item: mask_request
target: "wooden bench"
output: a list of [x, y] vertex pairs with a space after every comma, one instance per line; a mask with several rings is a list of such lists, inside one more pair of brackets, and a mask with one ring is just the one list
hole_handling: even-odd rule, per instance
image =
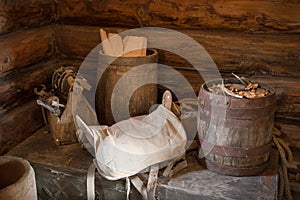
[[[28, 160], [34, 168], [36, 175], [37, 187], [39, 199], [86, 199], [86, 178], [87, 170], [93, 159], [91, 155], [79, 144], [75, 144], [63, 146], [56, 146], [50, 135], [44, 127], [9, 152], [8, 155], [21, 157]], [[186, 199], [272, 199], [276, 198], [277, 190], [278, 178], [275, 172], [273, 163], [262, 175], [250, 177], [235, 177], [218, 174], [205, 169], [201, 166], [197, 156], [197, 151], [190, 151], [187, 155], [188, 167], [177, 174], [172, 178], [161, 178], [160, 176], [156, 193], [160, 200], [165, 199], [179, 200]], [[126, 199], [125, 180], [110, 181], [103, 178], [97, 173], [95, 184], [97, 199]], [[129, 199], [141, 199], [140, 194], [132, 187]]]

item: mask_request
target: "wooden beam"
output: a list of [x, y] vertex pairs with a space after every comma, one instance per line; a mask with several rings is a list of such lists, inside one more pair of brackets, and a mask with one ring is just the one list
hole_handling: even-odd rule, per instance
[[48, 24], [53, 21], [55, 12], [55, 7], [54, 0], [16, 0], [12, 1], [1, 1], [0, 5], [0, 34], [7, 33], [18, 29], [22, 29], [30, 27], [36, 27]]
[[248, 78], [268, 85], [271, 87], [275, 88], [276, 92], [276, 100], [277, 102], [276, 115], [275, 117], [277, 121], [283, 122], [287, 122], [300, 123], [300, 85], [299, 78], [283, 77], [258, 76], [253, 76]]
[[36, 97], [33, 92], [34, 88], [43, 84], [47, 85], [51, 84], [51, 78], [53, 73], [55, 69], [59, 68], [59, 66], [54, 59], [53, 61], [46, 62], [37, 64], [29, 67], [23, 68], [20, 70], [15, 70], [0, 79], [0, 116], [5, 114], [8, 110], [16, 107], [21, 104], [31, 99]]
[[45, 59], [50, 57], [54, 52], [55, 48], [54, 41], [54, 33], [51, 28], [52, 27], [47, 26], [43, 26], [43, 27], [14, 32], [12, 33], [0, 36], [0, 44], [1, 48], [0, 55], [0, 78], [6, 72], [12, 70], [16, 70], [29, 65]]
[[292, 32], [300, 32], [300, 3], [297, 1], [285, 1], [281, 0], [269, 1], [259, 1], [243, 0], [233, 2], [229, 0], [195, 1], [187, 1], [175, 0], [171, 1], [159, 0], [139, 0], [141, 1], [129, 0], [125, 1], [119, 0], [109, 1], [87, 0], [78, 1], [76, 0], [66, 0], [57, 4], [57, 16], [58, 20], [66, 24], [107, 26], [116, 27], [125, 27], [132, 28], [148, 26], [173, 28], [178, 29], [184, 28], [189, 29], [221, 29], [256, 32], [255, 31], [275, 32], [279, 31]]
[[25, 139], [44, 125], [43, 119], [40, 107], [36, 105], [35, 100], [32, 100], [10, 111], [5, 115], [0, 117], [0, 155], [8, 152], [12, 148]]
[[282, 136], [281, 136], [290, 147], [294, 147], [295, 148], [300, 149], [300, 139], [299, 134], [300, 126], [298, 122], [298, 124], [294, 124], [284, 123], [276, 122], [275, 125], [279, 128], [282, 133]]
[[[299, 63], [300, 63], [300, 34], [252, 34], [220, 31], [214, 32], [190, 30], [181, 30], [181, 32], [191, 37], [203, 46], [215, 62], [222, 73], [230, 73], [232, 72], [250, 75], [262, 75], [283, 76], [300, 77]], [[58, 25], [55, 30], [57, 41], [59, 56], [63, 58], [73, 58], [82, 59], [86, 57], [92, 49], [96, 47], [100, 42], [100, 38], [98, 34], [99, 27], [75, 26]], [[159, 51], [159, 62], [171, 66], [187, 68], [194, 68], [186, 60], [172, 53], [164, 51]], [[120, 32], [126, 30], [118, 28], [106, 28], [106, 32]], [[166, 41], [171, 45], [176, 44], [176, 38], [172, 39], [166, 37]], [[188, 46], [185, 51], [189, 51]], [[93, 56], [97, 59], [97, 55]]]

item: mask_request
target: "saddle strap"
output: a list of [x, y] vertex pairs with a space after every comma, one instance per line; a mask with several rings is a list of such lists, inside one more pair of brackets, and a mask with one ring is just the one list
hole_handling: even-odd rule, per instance
[[143, 197], [144, 200], [155, 200], [155, 194], [157, 183], [159, 168], [157, 164], [150, 166], [150, 170], [148, 179], [147, 188], [143, 183], [143, 182], [137, 175], [130, 178], [130, 180], [131, 182], [138, 191]]
[[157, 164], [150, 166], [150, 170], [147, 186], [147, 192], [148, 200], [155, 200], [155, 191], [156, 189], [158, 176], [159, 168]]
[[[130, 181], [143, 197], [143, 199], [148, 200], [155, 200], [155, 194], [157, 183], [159, 169], [158, 165], [151, 165], [148, 179], [147, 188], [143, 183], [143, 182], [137, 175], [130, 178], [127, 177], [126, 180], [127, 200], [129, 199], [130, 187]], [[88, 169], [87, 176], [87, 199], [90, 200], [94, 200], [95, 198], [95, 182], [94, 184], [95, 177], [95, 173], [96, 167], [94, 162], [93, 162]]]
[[87, 176], [87, 199], [90, 200], [94, 200], [95, 198], [95, 186], [94, 182], [95, 176], [95, 170], [96, 168], [94, 162], [93, 162], [88, 169]]
[[137, 176], [134, 176], [130, 177], [130, 181], [137, 190], [142, 196], [144, 200], [147, 200], [147, 189], [144, 185], [142, 180], [136, 175]]

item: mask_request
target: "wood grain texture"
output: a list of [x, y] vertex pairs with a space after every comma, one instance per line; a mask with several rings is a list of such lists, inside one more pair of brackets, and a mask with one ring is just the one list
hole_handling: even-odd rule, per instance
[[[300, 147], [300, 136], [299, 138], [300, 123], [294, 124], [290, 124], [286, 122], [276, 122], [276, 126], [279, 128], [282, 133], [282, 136], [281, 136], [287, 144], [291, 147], [297, 148], [299, 151]], [[300, 158], [299, 156], [298, 159]]]
[[29, 27], [36, 27], [47, 24], [51, 23], [53, 21], [55, 14], [55, 7], [54, 0], [16, 0], [12, 1], [2, 0], [0, 2], [0, 34], [10, 32], [19, 29], [23, 29]]
[[37, 64], [29, 67], [14, 71], [5, 76], [0, 79], [0, 116], [5, 116], [7, 111], [14, 108], [31, 99], [36, 97], [34, 94], [34, 88], [41, 85], [41, 84], [50, 85], [51, 81], [52, 74], [55, 69], [59, 68], [55, 60]]
[[40, 107], [36, 104], [35, 100], [33, 100], [28, 102], [18, 106], [18, 107], [8, 112], [4, 115], [0, 117], [0, 155], [8, 152], [12, 148], [25, 139], [44, 125], [43, 119]]
[[125, 1], [121, 0], [106, 1], [90, 0], [84, 0], [80, 1], [74, 0], [66, 0], [57, 4], [57, 15], [58, 21], [69, 24], [82, 24], [103, 26], [126, 27], [130, 28], [150, 26], [173, 28], [202, 29], [223, 29], [243, 31], [263, 31], [274, 32], [278, 31], [295, 32], [300, 32], [300, 2], [295, 0], [289, 1], [278, 0], [274, 1], [248, 0], [237, 1], [223, 0], [198, 1], [162, 0], [143, 0], [139, 1], [129, 0]]
[[[191, 37], [203, 46], [215, 62], [221, 72], [228, 73], [232, 72], [246, 74], [247, 76], [254, 75], [264, 75], [281, 76], [300, 77], [300, 70], [299, 66], [300, 60], [300, 34], [252, 34], [227, 32], [221, 31], [215, 32], [188, 30], [181, 30], [181, 32]], [[63, 58], [72, 58], [83, 59], [94, 48], [100, 43], [100, 38], [98, 34], [99, 27], [73, 26], [68, 26], [62, 25], [56, 27], [55, 34], [56, 33], [59, 56]], [[167, 65], [192, 69], [192, 65], [179, 56], [166, 51], [159, 51], [159, 62]], [[114, 28], [106, 28], [106, 32], [120, 32], [126, 29]], [[170, 46], [174, 44], [178, 41], [167, 38], [166, 39]], [[94, 56], [96, 60], [98, 56]], [[194, 55], [195, 57], [200, 55]]]
[[283, 77], [258, 76], [253, 76], [248, 78], [268, 85], [271, 87], [275, 88], [276, 92], [276, 97], [277, 105], [275, 119], [276, 117], [276, 121], [284, 122], [288, 121], [292, 123], [300, 124], [300, 85], [299, 78]]
[[18, 31], [8, 34], [0, 36], [0, 44], [1, 48], [0, 55], [0, 78], [6, 72], [12, 70], [16, 70], [23, 67], [40, 61], [50, 57], [54, 52], [54, 33], [49, 26], [43, 26], [43, 27], [25, 30], [23, 31]]

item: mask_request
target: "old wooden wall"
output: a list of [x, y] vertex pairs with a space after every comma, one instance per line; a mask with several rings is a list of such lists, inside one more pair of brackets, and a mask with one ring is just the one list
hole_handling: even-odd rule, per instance
[[43, 126], [43, 119], [39, 108], [35, 102], [35, 97], [33, 92], [33, 88], [40, 84], [48, 82], [54, 66], [53, 56], [55, 51], [55, 35], [50, 23], [53, 22], [54, 4], [52, 0], [47, 0], [23, 1], [19, 0], [15, 1], [0, 1], [0, 2], [0, 99], [0, 155], [6, 152], [24, 139]]
[[[98, 31], [100, 27], [110, 32], [120, 32], [127, 29], [148, 26], [155, 26], [175, 29], [195, 39], [206, 49], [217, 65], [223, 76], [228, 76], [232, 72], [266, 83], [276, 88], [277, 96], [276, 124], [285, 134], [289, 138], [290, 144], [295, 146], [300, 145], [299, 133], [300, 125], [300, 86], [299, 82], [300, 72], [300, 12], [300, 3], [296, 0], [285, 1], [281, 0], [270, 1], [266, 0], [255, 1], [249, 0], [234, 1], [224, 0], [188, 1], [170, 0], [112, 0], [108, 1], [90, 0], [28, 0], [6, 1], [2, 0], [0, 4], [0, 45], [3, 49], [0, 53], [0, 109], [0, 154], [6, 151], [29, 135], [35, 130], [42, 126], [42, 120], [38, 108], [34, 102], [35, 97], [32, 90], [35, 86], [48, 81], [53, 70], [60, 65], [74, 65], [78, 67], [91, 50], [100, 42]], [[160, 51], [160, 57], [159, 62], [173, 67], [187, 78], [197, 94], [203, 80], [194, 68], [182, 58], [165, 51]], [[172, 83], [173, 79], [162, 73], [161, 79]]]
[[[300, 139], [299, 135], [300, 125], [300, 65], [300, 2], [278, 0], [272, 1], [262, 0], [258, 1], [246, 0], [239, 1], [217, 0], [197, 1], [139, 0], [141, 1], [129, 0], [124, 1], [118, 0], [107, 1], [87, 0], [66, 0], [57, 4], [57, 22], [55, 30], [57, 41], [58, 56], [67, 64], [79, 65], [88, 54], [100, 41], [98, 34], [99, 27], [104, 28], [110, 32], [120, 32], [132, 28], [148, 26], [155, 26], [175, 29], [191, 37], [197, 41], [206, 49], [217, 65], [223, 76], [230, 76], [231, 72], [251, 78], [268, 84], [276, 89], [277, 102], [276, 117], [276, 126], [282, 130], [291, 145], [300, 147]], [[197, 93], [203, 81], [195, 69], [186, 61], [178, 56], [165, 51], [159, 51], [159, 62], [172, 66], [187, 78]], [[161, 80], [169, 83], [173, 81], [168, 75], [160, 72]], [[168, 40], [171, 46], [173, 41]]]

